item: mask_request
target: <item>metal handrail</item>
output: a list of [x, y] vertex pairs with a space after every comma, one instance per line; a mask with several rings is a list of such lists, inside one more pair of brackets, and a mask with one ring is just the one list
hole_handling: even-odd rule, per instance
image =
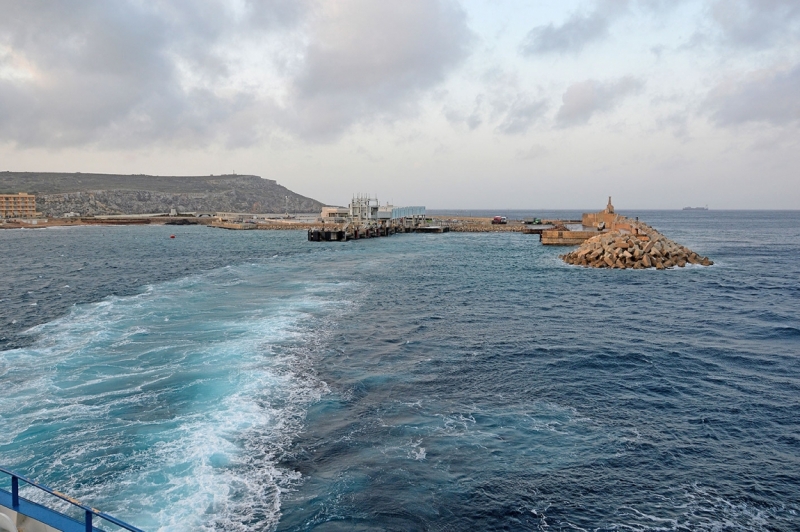
[[4, 467], [0, 466], [0, 472], [4, 473], [11, 476], [12, 488], [11, 494], [12, 498], [12, 510], [19, 511], [19, 480], [71, 504], [83, 510], [84, 514], [86, 532], [93, 532], [93, 515], [131, 532], [145, 532], [97, 509], [85, 505], [76, 499], [60, 492], [52, 489], [24, 476], [18, 474]]

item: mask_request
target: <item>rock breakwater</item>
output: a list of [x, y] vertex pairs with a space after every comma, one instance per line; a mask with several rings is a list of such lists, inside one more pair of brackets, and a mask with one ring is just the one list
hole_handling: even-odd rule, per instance
[[569, 264], [587, 267], [624, 269], [644, 269], [653, 268], [661, 270], [676, 267], [684, 267], [688, 264], [707, 266], [713, 265], [713, 261], [667, 238], [656, 230], [641, 222], [628, 221], [629, 230], [621, 229], [601, 233], [587, 240], [577, 249], [560, 257]]

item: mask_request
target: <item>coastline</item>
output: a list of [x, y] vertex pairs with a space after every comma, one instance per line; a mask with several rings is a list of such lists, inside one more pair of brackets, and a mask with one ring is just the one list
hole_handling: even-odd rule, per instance
[[[229, 227], [223, 227], [214, 224], [219, 221], [215, 218], [163, 217], [144, 217], [140, 215], [131, 215], [130, 217], [110, 218], [53, 218], [22, 221], [5, 221], [0, 224], [0, 229], [40, 229], [58, 227], [141, 225], [173, 225], [177, 226], [196, 225], [233, 230], [297, 230], [324, 229], [326, 225], [318, 221], [296, 220], [290, 219], [272, 220], [251, 224], [233, 224]], [[556, 225], [577, 222], [574, 220], [543, 220], [541, 225], [530, 225], [521, 220], [508, 220], [508, 224], [492, 224], [492, 217], [462, 216], [439, 217], [435, 216], [430, 218], [432, 225], [446, 225], [453, 232], [479, 233], [496, 232], [521, 232], [530, 228], [546, 228]]]

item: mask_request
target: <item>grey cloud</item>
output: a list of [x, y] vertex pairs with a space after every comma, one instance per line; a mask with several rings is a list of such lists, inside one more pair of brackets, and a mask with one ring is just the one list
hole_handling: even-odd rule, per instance
[[795, 41], [800, 35], [800, 4], [795, 0], [717, 0], [710, 7], [711, 18], [722, 33], [722, 37], [726, 44], [758, 48], [775, 44], [779, 39], [787, 37]]
[[538, 87], [538, 96], [527, 87], [523, 88], [516, 74], [497, 67], [493, 67], [486, 70], [480, 77], [486, 93], [477, 94], [471, 111], [466, 111], [467, 107], [457, 108], [446, 106], [443, 111], [445, 116], [452, 124], [465, 125], [472, 131], [485, 123], [494, 125], [497, 133], [508, 135], [520, 135], [526, 133], [536, 122], [542, 118], [549, 107], [548, 101], [542, 97], [543, 88]]
[[765, 70], [752, 73], [743, 79], [721, 83], [710, 92], [704, 103], [711, 116], [712, 121], [719, 126], [728, 126], [749, 123], [766, 123], [779, 126], [783, 125], [800, 124], [800, 69], [800, 63], [789, 69], [781, 69]]
[[526, 98], [520, 98], [511, 105], [503, 120], [496, 129], [503, 134], [511, 135], [524, 134], [538, 120], [543, 117], [548, 108], [548, 104], [546, 100], [539, 100], [531, 101]]
[[703, 31], [695, 31], [689, 38], [688, 40], [677, 48], [678, 51], [689, 51], [698, 49], [707, 46], [711, 41], [709, 34]]
[[552, 24], [533, 28], [528, 34], [520, 49], [523, 55], [532, 55], [551, 52], [578, 52], [591, 42], [601, 40], [608, 35], [609, 21], [607, 17], [597, 12], [586, 15], [576, 13], [566, 22], [562, 25], [557, 27]]
[[466, 116], [458, 110], [450, 107], [445, 107], [443, 111], [445, 117], [449, 122], [454, 124], [464, 122], [466, 121]]
[[614, 82], [602, 82], [595, 80], [588, 80], [574, 84], [568, 87], [562, 97], [563, 102], [556, 116], [556, 120], [559, 126], [564, 127], [585, 124], [596, 113], [613, 109], [626, 97], [639, 91], [644, 84], [632, 77], [624, 77]]
[[541, 144], [535, 144], [527, 150], [522, 150], [517, 152], [517, 158], [524, 160], [532, 160], [541, 158], [549, 154], [549, 150]]
[[657, 119], [658, 128], [671, 130], [674, 137], [678, 139], [688, 140], [689, 136], [688, 118], [689, 113], [685, 111], [681, 112], [676, 112]]
[[527, 56], [552, 52], [565, 53], [581, 51], [588, 44], [605, 39], [609, 32], [609, 28], [614, 19], [627, 8], [628, 0], [606, 0], [598, 3], [596, 9], [588, 13], [575, 12], [566, 22], [559, 26], [552, 24], [537, 26], [529, 32], [520, 48], [521, 53]]
[[1, 8], [5, 15], [0, 24], [1, 40], [17, 54], [35, 66], [36, 82], [23, 84], [0, 78], [0, 112], [3, 118], [0, 128], [0, 137], [25, 145], [61, 145], [87, 142], [104, 127], [119, 121], [132, 109], [149, 100], [155, 105], [169, 95], [174, 76], [168, 60], [159, 53], [164, 43], [165, 29], [157, 18], [123, 3], [43, 3], [35, 6], [24, 3], [6, 2]]
[[526, 56], [550, 53], [576, 53], [593, 43], [601, 42], [609, 36], [611, 27], [615, 21], [633, 10], [658, 18], [668, 11], [673, 10], [686, 0], [597, 0], [592, 11], [576, 11], [561, 25], [550, 24], [536, 26], [527, 35], [520, 47], [520, 52]]
[[662, 17], [666, 12], [674, 10], [684, 3], [687, 3], [688, 0], [635, 0], [635, 5], [641, 12], [649, 14], [657, 18]]
[[446, 0], [431, 1], [375, 2], [371, 0], [350, 0], [328, 5], [336, 7], [317, 22], [315, 37], [306, 50], [304, 63], [292, 86], [293, 91], [291, 104], [282, 118], [282, 125], [303, 137], [322, 141], [334, 139], [356, 123], [375, 120], [393, 120], [414, 114], [419, 95], [443, 81], [447, 73], [467, 56], [473, 36], [467, 26], [465, 14], [458, 5]]
[[466, 119], [466, 123], [469, 129], [473, 130], [480, 126], [484, 122], [478, 113], [473, 113]]
[[650, 51], [655, 57], [656, 55], [656, 59], [660, 60], [666, 48], [662, 45], [657, 45], [650, 48]]
[[470, 130], [474, 130], [478, 128], [484, 121], [481, 111], [484, 103], [485, 97], [481, 94], [476, 97], [474, 108], [472, 112], [465, 120], [466, 125]]
[[[244, 109], [253, 105], [254, 97], [243, 90], [223, 97], [207, 89], [184, 88], [180, 69], [189, 68], [194, 76], [211, 82], [228, 74], [221, 59], [215, 56], [215, 44], [242, 25], [228, 6], [218, 2], [200, 1], [187, 4], [91, 1], [55, 2], [17, 2], [0, 0], [0, 47], [10, 50], [4, 57], [8, 67], [9, 53], [20, 60], [30, 76], [27, 80], [0, 77], [0, 141], [9, 141], [18, 145], [55, 147], [80, 145], [127, 146], [163, 143], [194, 145], [217, 139], [236, 144], [243, 142], [239, 127]], [[288, 0], [243, 4], [246, 25], [295, 24], [298, 16]]]
[[[236, 147], [256, 143], [281, 129], [307, 140], [330, 140], [356, 124], [378, 120], [391, 121], [414, 114], [421, 96], [436, 86], [468, 53], [472, 38], [463, 10], [450, 0], [389, 2], [297, 0], [158, 2], [88, 0], [25, 2], [0, 0], [0, 140], [24, 147], [98, 146], [103, 147], [162, 145], [194, 147], [216, 142]], [[240, 52], [244, 58], [278, 68], [282, 93], [269, 92], [241, 77], [240, 65], [230, 59]]]
[[483, 111], [485, 99], [484, 94], [479, 94], [475, 99], [474, 105], [472, 111], [468, 114], [460, 109], [447, 106], [443, 109], [444, 117], [452, 124], [465, 124], [470, 130], [474, 130], [484, 123]]

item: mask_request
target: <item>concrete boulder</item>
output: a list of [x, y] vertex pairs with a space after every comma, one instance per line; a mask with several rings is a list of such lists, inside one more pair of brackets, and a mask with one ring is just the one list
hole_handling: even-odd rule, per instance
[[630, 220], [626, 220], [631, 230], [618, 230], [601, 233], [587, 240], [577, 249], [560, 257], [567, 263], [586, 267], [628, 269], [667, 269], [675, 267], [684, 267], [688, 264], [708, 266], [713, 265], [713, 261], [669, 239], [651, 227], [641, 222]]

